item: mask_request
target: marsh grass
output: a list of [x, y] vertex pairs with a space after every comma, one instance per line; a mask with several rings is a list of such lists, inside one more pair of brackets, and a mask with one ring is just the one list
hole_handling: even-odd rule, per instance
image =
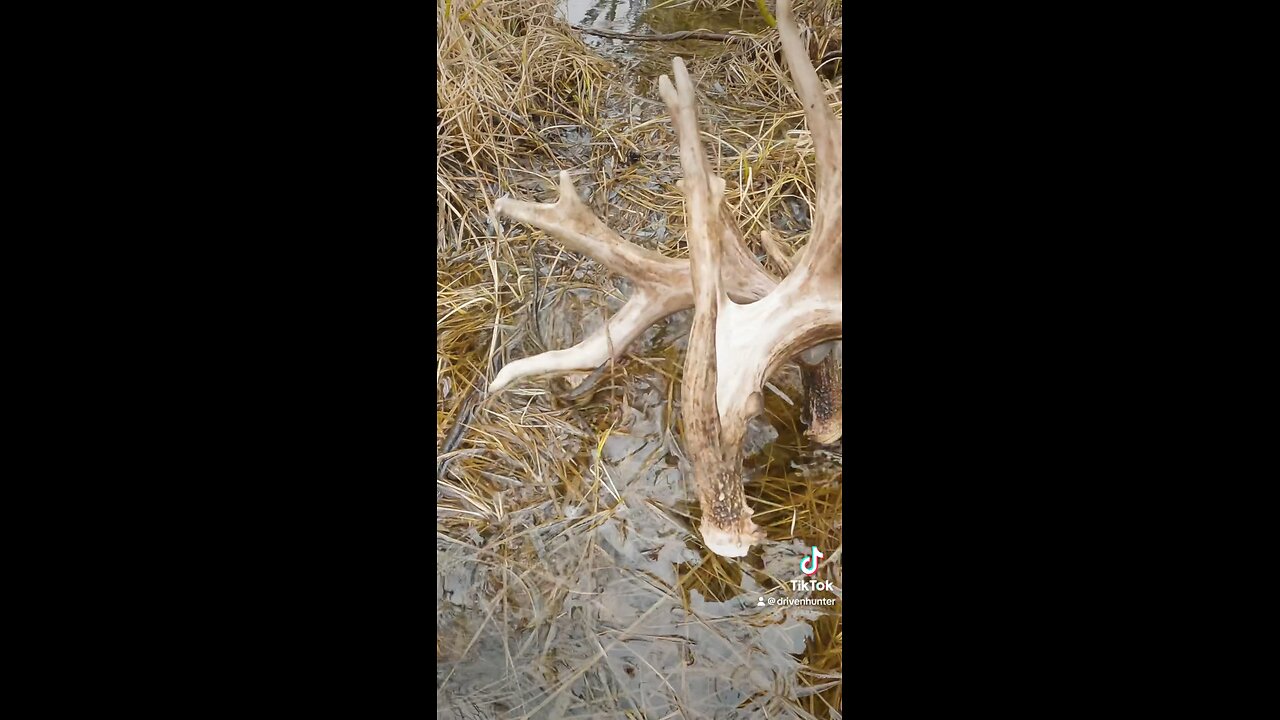
[[[801, 110], [768, 32], [748, 43], [658, 43], [637, 47], [592, 49], [558, 17], [550, 0], [489, 0], [437, 4], [437, 595], [437, 697], [463, 717], [569, 717], [593, 712], [632, 717], [699, 716], [738, 706], [743, 716], [833, 717], [840, 711], [842, 633], [837, 608], [765, 613], [728, 612], [746, 595], [768, 592], [792, 579], [800, 547], [818, 543], [829, 555], [819, 577], [841, 581], [842, 454], [812, 447], [802, 435], [799, 374], [789, 367], [772, 379], [761, 434], [774, 437], [746, 461], [747, 495], [771, 541], [739, 562], [706, 552], [694, 534], [699, 514], [682, 462], [679, 389], [688, 312], [651, 328], [622, 359], [589, 376], [527, 380], [491, 398], [482, 391], [505, 361], [580, 341], [623, 303], [628, 284], [526, 227], [492, 220], [489, 208], [502, 195], [547, 202], [557, 199], [556, 172], [569, 169], [591, 208], [625, 238], [675, 257], [686, 255], [677, 144], [655, 86], [676, 53], [687, 58], [700, 92], [704, 144], [727, 185], [727, 200], [756, 255], [760, 230], [770, 229], [794, 250], [806, 242], [813, 197], [813, 153]], [[810, 46], [828, 44], [839, 22], [839, 5], [828, 3]], [[840, 115], [842, 80], [834, 73], [829, 100]]]

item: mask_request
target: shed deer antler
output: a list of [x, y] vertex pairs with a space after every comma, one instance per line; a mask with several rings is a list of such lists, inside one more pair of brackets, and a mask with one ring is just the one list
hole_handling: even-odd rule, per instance
[[[660, 94], [671, 112], [679, 142], [683, 179], [678, 183], [685, 197], [690, 261], [674, 260], [624, 241], [581, 202], [567, 172], [560, 173], [561, 197], [555, 204], [526, 203], [504, 198], [495, 203], [495, 213], [540, 228], [572, 250], [580, 252], [634, 281], [633, 295], [602, 329], [572, 348], [514, 361], [505, 366], [489, 385], [494, 393], [525, 376], [595, 368], [617, 355], [651, 324], [683, 308], [694, 307], [682, 388], [684, 431], [703, 514], [700, 530], [708, 548], [722, 556], [742, 557], [761, 537], [745, 501], [741, 482], [742, 444], [750, 418], [762, 411], [762, 383], [788, 359], [842, 336], [842, 214], [841, 135], [793, 19], [789, 0], [779, 0], [777, 20], [783, 53], [803, 106], [817, 155], [816, 205], [810, 241], [787, 277], [779, 283], [752, 257], [723, 203], [725, 182], [711, 173], [699, 136], [694, 86], [680, 57], [673, 60], [674, 87], [666, 75], [660, 79]], [[764, 238], [767, 253], [776, 254], [771, 238]]]

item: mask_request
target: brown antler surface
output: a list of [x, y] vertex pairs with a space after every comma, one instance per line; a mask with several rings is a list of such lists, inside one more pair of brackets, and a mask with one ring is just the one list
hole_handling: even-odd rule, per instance
[[[842, 397], [841, 386], [842, 342], [833, 342], [817, 346], [801, 354], [801, 368], [803, 385], [806, 390], [806, 410], [808, 428], [806, 434], [820, 444], [833, 444], [842, 437]], [[794, 267], [794, 259], [787, 256], [780, 246], [766, 230], [761, 233], [762, 244], [767, 255], [788, 275]]]
[[[684, 431], [703, 515], [700, 530], [709, 549], [724, 556], [743, 556], [761, 537], [746, 504], [741, 483], [742, 443], [750, 418], [762, 410], [762, 383], [784, 362], [809, 349], [812, 363], [837, 353], [815, 348], [842, 335], [841, 130], [831, 113], [792, 16], [789, 0], [778, 0], [778, 24], [786, 60], [804, 109], [817, 154], [817, 203], [810, 240], [787, 277], [780, 282], [764, 271], [747, 249], [723, 202], [725, 182], [711, 172], [698, 135], [695, 89], [681, 58], [673, 60], [674, 85], [663, 75], [659, 90], [671, 113], [679, 141], [690, 260], [674, 260], [624, 241], [581, 202], [567, 172], [561, 172], [561, 196], [555, 204], [526, 203], [505, 198], [494, 204], [497, 214], [540, 228], [572, 250], [583, 253], [634, 282], [633, 295], [605, 326], [576, 346], [508, 363], [489, 385], [492, 393], [525, 376], [595, 368], [623, 351], [647, 326], [680, 309], [694, 307], [682, 388]], [[765, 247], [772, 257], [777, 250], [766, 236]]]

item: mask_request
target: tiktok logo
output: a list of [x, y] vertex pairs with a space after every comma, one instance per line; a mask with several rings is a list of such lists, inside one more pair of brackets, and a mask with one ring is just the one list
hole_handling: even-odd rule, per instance
[[806, 556], [801, 560], [800, 567], [803, 574], [808, 575], [813, 575], [818, 570], [818, 559], [824, 557], [824, 554], [820, 552], [816, 546], [812, 546], [811, 554]]

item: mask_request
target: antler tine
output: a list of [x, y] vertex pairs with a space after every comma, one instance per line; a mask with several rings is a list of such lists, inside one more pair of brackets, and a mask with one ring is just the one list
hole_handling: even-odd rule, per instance
[[591, 257], [611, 271], [638, 281], [656, 282], [669, 276], [680, 263], [655, 252], [627, 242], [598, 218], [580, 198], [568, 172], [560, 171], [560, 197], [556, 203], [533, 203], [504, 198], [497, 200], [493, 209], [498, 214], [543, 230], [570, 249]]
[[[666, 75], [659, 78], [659, 91], [672, 116], [680, 144], [680, 159], [684, 177], [678, 184], [686, 198], [688, 226], [703, 228], [720, 244], [716, 265], [720, 270], [720, 280], [729, 294], [740, 301], [749, 302], [764, 296], [776, 286], [777, 280], [766, 271], [749, 251], [738, 229], [722, 215], [724, 180], [712, 172], [701, 142], [697, 120], [695, 88], [682, 58], [673, 58], [674, 88]], [[721, 190], [714, 198], [708, 198], [707, 192], [714, 194], [715, 183]], [[694, 242], [690, 242], [691, 254]]]
[[[675, 79], [675, 88], [665, 74], [660, 78], [659, 87], [660, 93], [672, 116], [680, 146], [680, 162], [685, 175], [679, 183], [686, 198], [689, 229], [707, 233], [718, 218], [718, 207], [711, 205], [709, 181], [711, 174], [701, 142], [696, 113], [696, 93], [682, 58], [676, 57], [672, 62]], [[691, 255], [695, 243], [690, 240]], [[720, 237], [715, 237], [717, 244]]]
[[812, 65], [791, 9], [791, 0], [777, 0], [777, 22], [784, 56], [798, 94], [803, 104], [807, 123], [814, 144], [817, 168], [816, 175], [816, 209], [810, 243], [820, 252], [806, 252], [804, 259], [798, 264], [802, 267], [817, 266], [829, 270], [840, 265], [842, 209], [842, 130], [831, 112], [822, 83]]
[[[832, 175], [841, 170], [840, 154], [842, 130], [830, 110], [822, 83], [812, 65], [791, 9], [791, 0], [778, 0], [777, 5], [778, 14], [777, 21], [784, 56], [798, 95], [803, 103], [807, 121], [814, 143], [819, 165], [818, 189], [821, 194], [833, 179]], [[834, 165], [823, 163], [823, 159], [835, 159]]]
[[608, 319], [605, 325], [575, 346], [562, 350], [549, 351], [510, 362], [502, 368], [489, 385], [488, 392], [493, 395], [520, 378], [538, 375], [595, 369], [612, 357], [616, 358], [649, 327], [665, 316], [690, 305], [689, 292], [665, 294], [653, 291], [641, 286], [618, 312]]

